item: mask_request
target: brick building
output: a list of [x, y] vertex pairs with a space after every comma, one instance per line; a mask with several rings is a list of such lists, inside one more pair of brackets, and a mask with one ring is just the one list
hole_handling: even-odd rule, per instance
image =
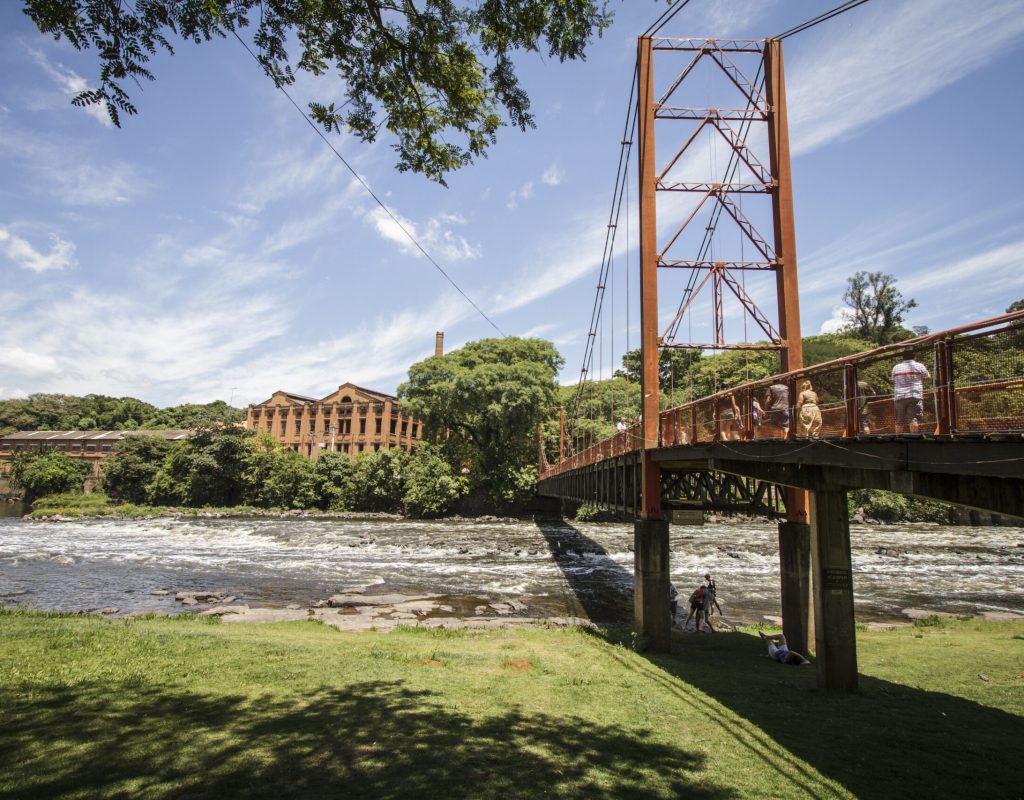
[[278, 442], [315, 460], [325, 450], [347, 453], [353, 458], [361, 453], [393, 448], [412, 449], [422, 436], [422, 427], [418, 419], [400, 414], [396, 397], [345, 382], [326, 397], [319, 399], [278, 390], [266, 401], [248, 408], [245, 424], [248, 429], [267, 432]]

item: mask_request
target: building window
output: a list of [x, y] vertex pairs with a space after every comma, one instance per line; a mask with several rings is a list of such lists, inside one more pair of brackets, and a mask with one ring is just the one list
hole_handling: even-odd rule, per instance
[[298, 434], [301, 432], [301, 420], [296, 419], [294, 424], [295, 428], [295, 433]]
[[83, 446], [79, 443], [74, 443], [70, 446], [72, 451], [81, 451], [82, 447]]
[[110, 452], [112, 449], [112, 445], [108, 444], [102, 445], [102, 448], [101, 448], [103, 452]]
[[413, 423], [412, 426], [412, 436], [413, 438], [417, 438], [418, 434], [418, 423]]
[[86, 452], [95, 452], [96, 448], [96, 444], [87, 444], [85, 447]]
[[383, 420], [378, 417], [375, 423], [375, 433], [379, 436], [382, 432], [382, 424]]
[[366, 431], [366, 422], [367, 422], [365, 418], [359, 420], [359, 435], [365, 435]]
[[273, 421], [269, 420], [266, 423], [266, 429], [268, 433], [272, 431], [272, 422]]
[[390, 423], [390, 432], [393, 436], [396, 432], [397, 421], [393, 418]]
[[286, 433], [286, 420], [282, 419], [280, 423], [280, 432], [283, 437]]
[[308, 428], [309, 432], [314, 432], [315, 430], [315, 418], [310, 418]]
[[360, 443], [357, 447], [357, 451], [361, 454], [364, 450], [364, 444]]
[[378, 443], [373, 444], [374, 452], [376, 452], [380, 450], [380, 444]]
[[401, 436], [405, 436], [407, 432], [407, 425], [408, 425], [407, 421], [403, 420], [401, 424]]

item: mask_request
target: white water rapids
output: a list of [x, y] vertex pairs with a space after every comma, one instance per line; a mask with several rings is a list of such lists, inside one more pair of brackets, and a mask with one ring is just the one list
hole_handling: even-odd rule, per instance
[[[606, 523], [552, 524], [466, 520], [417, 521], [286, 518], [173, 518], [142, 521], [96, 520], [48, 523], [0, 518], [0, 603], [66, 610], [91, 610], [113, 605], [124, 612], [147, 610], [181, 611], [171, 597], [150, 596], [151, 591], [224, 591], [253, 606], [307, 605], [347, 589], [442, 595], [466, 614], [481, 600], [516, 600], [525, 604], [528, 616], [586, 615], [599, 622], [629, 620], [633, 562], [631, 525]], [[863, 619], [897, 618], [906, 607], [975, 615], [987, 611], [1024, 613], [1024, 529], [1009, 527], [951, 527], [932, 525], [851, 526], [857, 615]], [[684, 600], [708, 570], [715, 576], [725, 620], [750, 621], [779, 613], [779, 568], [775, 524], [728, 522], [697, 527], [673, 526], [671, 536], [672, 578]]]

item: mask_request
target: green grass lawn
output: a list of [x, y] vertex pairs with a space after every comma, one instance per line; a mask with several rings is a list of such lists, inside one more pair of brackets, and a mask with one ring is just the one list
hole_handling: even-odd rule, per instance
[[1024, 674], [1024, 624], [956, 620], [886, 632], [859, 632], [861, 692], [837, 695], [816, 690], [814, 667], [789, 668], [764, 659], [755, 631], [679, 637], [673, 656], [642, 656], [592, 631], [544, 629], [471, 633], [402, 629], [389, 634], [343, 633], [318, 624], [224, 625], [192, 619], [115, 620], [0, 611], [0, 797], [279, 798], [437, 798], [896, 797], [1019, 797], [1023, 794]]

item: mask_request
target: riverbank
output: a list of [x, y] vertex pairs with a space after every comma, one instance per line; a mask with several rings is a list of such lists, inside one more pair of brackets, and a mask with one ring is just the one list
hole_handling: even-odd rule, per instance
[[673, 656], [637, 655], [615, 631], [533, 629], [466, 632], [399, 628], [388, 634], [341, 632], [320, 624], [223, 625], [212, 618], [109, 620], [0, 610], [0, 749], [6, 754], [0, 793], [13, 797], [316, 797], [320, 796], [477, 798], [562, 797], [816, 797], [954, 795], [1014, 796], [1019, 793], [1017, 753], [1024, 723], [1019, 656], [1024, 624], [949, 620], [893, 631], [859, 631], [860, 693], [833, 696], [814, 689], [814, 669], [785, 667], [765, 658], [755, 631], [678, 639]]

